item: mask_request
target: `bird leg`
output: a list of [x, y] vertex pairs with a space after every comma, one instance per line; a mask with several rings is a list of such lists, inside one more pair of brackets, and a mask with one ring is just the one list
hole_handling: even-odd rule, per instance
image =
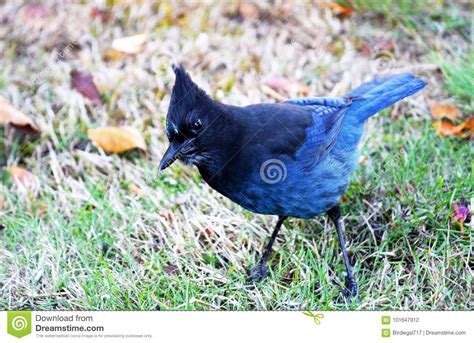
[[355, 296], [358, 301], [360, 301], [356, 282], [353, 275], [351, 266], [348, 258], [343, 235], [340, 224], [341, 210], [338, 204], [333, 207], [327, 211], [329, 217], [335, 225], [342, 250], [344, 261], [346, 268], [347, 272], [345, 288], [346, 287], [343, 291], [344, 296], [347, 300], [353, 296]]
[[273, 232], [267, 245], [264, 250], [261, 258], [257, 266], [251, 269], [249, 273], [249, 282], [257, 282], [263, 280], [267, 275], [267, 271], [266, 262], [269, 256], [274, 242], [281, 227], [283, 223], [288, 217], [286, 216], [279, 216], [278, 220]]

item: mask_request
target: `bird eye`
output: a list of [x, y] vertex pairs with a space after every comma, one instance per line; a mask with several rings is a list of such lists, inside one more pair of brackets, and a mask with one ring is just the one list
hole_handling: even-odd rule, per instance
[[196, 130], [200, 130], [202, 127], [202, 121], [199, 119], [197, 120], [193, 123], [193, 128]]

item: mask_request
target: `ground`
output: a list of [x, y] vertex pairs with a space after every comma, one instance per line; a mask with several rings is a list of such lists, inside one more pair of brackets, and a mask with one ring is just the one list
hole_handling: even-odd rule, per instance
[[[0, 309], [177, 310], [290, 310], [315, 309], [466, 310], [472, 308], [472, 229], [468, 222], [463, 227], [453, 219], [453, 204], [473, 197], [473, 142], [459, 137], [442, 137], [434, 130], [429, 101], [456, 105], [465, 119], [473, 113], [471, 19], [469, 1], [356, 1], [341, 7], [321, 2], [302, 2], [297, 5], [237, 2], [192, 2], [184, 5], [136, 3], [119, 1], [97, 6], [48, 2], [34, 7], [7, 1], [0, 9], [0, 94], [30, 117], [41, 130], [41, 137], [21, 136], [10, 125], [0, 130], [0, 165], [3, 177], [0, 186]], [[249, 213], [207, 187], [195, 169], [178, 163], [161, 173], [158, 166], [167, 144], [164, 123], [174, 78], [170, 64], [181, 61], [198, 84], [218, 100], [238, 106], [307, 95], [341, 95], [377, 74], [412, 71], [428, 83], [426, 89], [372, 118], [367, 124], [360, 165], [341, 204], [348, 250], [361, 293], [361, 302], [345, 304], [334, 300], [343, 284], [345, 270], [335, 230], [326, 218], [286, 221], [274, 247], [269, 277], [255, 286], [247, 284], [247, 270], [255, 264], [277, 218]], [[87, 128], [130, 124], [144, 134], [148, 152], [108, 154], [88, 141]], [[94, 104], [71, 87], [70, 72], [74, 69], [91, 72], [101, 95], [101, 104]], [[149, 35], [143, 51], [126, 56], [116, 56], [110, 50], [113, 39], [145, 32]], [[25, 168], [37, 176], [37, 188], [24, 190], [12, 179], [11, 166]], [[283, 86], [275, 86], [275, 77], [284, 77]]]

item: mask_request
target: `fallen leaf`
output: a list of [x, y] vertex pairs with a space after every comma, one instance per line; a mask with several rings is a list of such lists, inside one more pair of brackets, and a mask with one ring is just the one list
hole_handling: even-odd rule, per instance
[[85, 71], [80, 71], [73, 69], [70, 74], [71, 80], [71, 87], [75, 89], [85, 97], [90, 99], [96, 105], [100, 105], [101, 101], [100, 94], [95, 84], [92, 76], [89, 72]]
[[287, 98], [283, 96], [279, 93], [274, 90], [268, 86], [264, 84], [261, 86], [262, 91], [269, 96], [279, 101], [283, 101]]
[[351, 8], [347, 7], [335, 2], [329, 2], [331, 3], [327, 3], [327, 7], [331, 9], [337, 16], [342, 17], [348, 17], [352, 15], [353, 11]]
[[373, 50], [376, 51], [394, 51], [395, 49], [395, 43], [393, 39], [386, 39], [384, 40], [379, 41], [374, 45]]
[[40, 183], [36, 175], [29, 171], [23, 168], [14, 166], [9, 169], [10, 176], [17, 186], [21, 192], [32, 192], [36, 191], [39, 187]]
[[146, 151], [146, 144], [141, 132], [132, 127], [126, 126], [121, 126], [119, 127], [106, 127], [88, 130], [87, 134], [90, 140], [105, 151], [109, 153], [119, 153], [128, 151], [137, 148]]
[[453, 218], [459, 223], [461, 227], [461, 231], [463, 231], [463, 226], [469, 214], [469, 210], [468, 205], [466, 200], [462, 198], [459, 204], [453, 202], [454, 213]]
[[24, 22], [29, 28], [38, 29], [47, 28], [50, 23], [50, 19], [52, 12], [49, 8], [43, 5], [39, 4], [29, 4], [25, 6], [20, 14]]
[[209, 227], [205, 227], [204, 231], [207, 237], [210, 238], [213, 234], [213, 230]]
[[430, 102], [430, 107], [431, 113], [433, 118], [437, 120], [443, 118], [455, 119], [459, 119], [461, 117], [461, 113], [459, 109], [455, 106], [450, 104], [438, 103], [434, 102]]
[[111, 11], [107, 9], [102, 9], [96, 6], [92, 8], [90, 14], [92, 18], [100, 18], [101, 22], [104, 24], [108, 23], [110, 21], [111, 17]]
[[136, 185], [133, 183], [132, 182], [129, 186], [129, 191], [133, 193], [139, 197], [142, 197], [144, 195], [144, 191]]
[[290, 80], [286, 78], [280, 77], [272, 77], [264, 83], [271, 88], [276, 91], [283, 90], [289, 92], [294, 92], [301, 93], [305, 95], [309, 94], [309, 88], [306, 84], [296, 81]]
[[474, 135], [474, 116], [472, 116], [459, 125], [455, 125], [450, 119], [445, 118], [439, 121], [434, 123], [433, 125], [440, 135], [445, 136], [457, 136], [465, 138]]
[[25, 8], [23, 12], [23, 16], [30, 18], [44, 18], [49, 16], [51, 12], [50, 13], [50, 9], [43, 5], [39, 4], [30, 4], [25, 7]]
[[106, 61], [115, 61], [120, 60], [126, 57], [128, 55], [124, 53], [116, 50], [110, 49], [108, 49], [103, 55], [103, 59]]
[[471, 135], [474, 134], [474, 116], [472, 116], [469, 118], [463, 123], [465, 127], [465, 129], [469, 130]]
[[134, 55], [132, 54], [137, 54], [143, 51], [146, 43], [148, 39], [148, 35], [144, 33], [139, 34], [127, 37], [119, 38], [115, 39], [112, 43], [112, 49], [124, 53]]
[[246, 20], [251, 21], [255, 21], [259, 16], [259, 12], [258, 8], [254, 5], [252, 4], [244, 3], [239, 6], [239, 14]]
[[12, 106], [10, 102], [4, 98], [0, 96], [0, 124], [8, 124], [16, 128], [24, 130], [29, 133], [36, 134], [41, 133], [37, 126], [33, 123], [31, 119], [27, 117], [24, 113]]
[[177, 274], [177, 273], [179, 270], [178, 266], [174, 265], [167, 265], [163, 267], [163, 271], [167, 274], [169, 275], [173, 274]]

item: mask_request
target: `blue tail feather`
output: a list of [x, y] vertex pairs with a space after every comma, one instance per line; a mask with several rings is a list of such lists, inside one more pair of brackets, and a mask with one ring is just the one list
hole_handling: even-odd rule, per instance
[[410, 74], [401, 74], [399, 75], [385, 76], [364, 84], [347, 94], [347, 96], [356, 97], [346, 115], [347, 116], [355, 116], [362, 122], [389, 106], [404, 98], [413, 94], [425, 87], [426, 83]]

